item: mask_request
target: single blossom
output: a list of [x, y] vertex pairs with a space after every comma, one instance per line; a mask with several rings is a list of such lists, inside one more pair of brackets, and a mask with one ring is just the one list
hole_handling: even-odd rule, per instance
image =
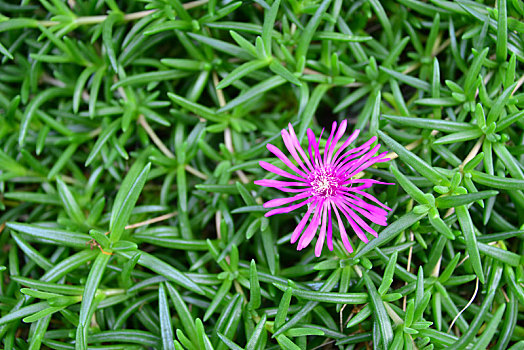
[[292, 245], [298, 240], [297, 251], [307, 247], [315, 236], [320, 226], [320, 230], [315, 249], [315, 255], [319, 257], [325, 241], [329, 249], [333, 251], [332, 232], [332, 213], [336, 216], [342, 241], [350, 254], [353, 250], [341, 217], [344, 216], [358, 237], [367, 244], [368, 240], [364, 231], [376, 237], [379, 236], [364, 219], [382, 226], [387, 226], [386, 220], [389, 208], [364, 190], [375, 184], [392, 185], [372, 179], [356, 179], [355, 176], [373, 164], [388, 161], [385, 157], [386, 151], [375, 156], [381, 144], [371, 147], [378, 138], [373, 137], [359, 147], [348, 148], [361, 132], [357, 129], [339, 147], [338, 144], [347, 129], [347, 121], [343, 120], [338, 128], [335, 121], [332, 126], [331, 132], [322, 154], [319, 149], [321, 134], [318, 143], [312, 129], [307, 129], [308, 143], [308, 154], [302, 148], [291, 124], [289, 124], [289, 130], [283, 129], [281, 133], [285, 145], [297, 165], [290, 160], [280, 149], [271, 144], [267, 145], [268, 150], [283, 162], [292, 172], [285, 171], [265, 161], [260, 161], [260, 166], [270, 172], [288, 179], [284, 181], [268, 179], [258, 180], [253, 183], [261, 186], [272, 187], [284, 192], [293, 193], [292, 197], [272, 199], [265, 203], [263, 208], [275, 208], [266, 213], [266, 217], [276, 214], [287, 213], [306, 205], [308, 209], [293, 232], [291, 238]]

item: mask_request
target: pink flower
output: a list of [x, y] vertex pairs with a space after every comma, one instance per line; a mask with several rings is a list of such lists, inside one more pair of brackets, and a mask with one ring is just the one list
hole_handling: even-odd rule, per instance
[[[276, 188], [284, 192], [293, 193], [293, 197], [272, 199], [265, 203], [264, 208], [281, 207], [265, 213], [266, 218], [275, 214], [288, 213], [305, 205], [309, 206], [307, 211], [293, 232], [291, 238], [292, 245], [299, 239], [297, 251], [307, 247], [315, 236], [320, 226], [320, 232], [315, 249], [315, 255], [319, 257], [326, 239], [329, 250], [333, 250], [332, 233], [332, 212], [336, 216], [342, 241], [346, 249], [351, 253], [353, 249], [348, 238], [340, 213], [345, 217], [359, 238], [366, 243], [369, 241], [364, 232], [365, 231], [377, 237], [377, 232], [371, 228], [364, 218], [378, 225], [386, 226], [387, 210], [392, 211], [373, 196], [363, 191], [375, 184], [390, 184], [371, 179], [353, 179], [353, 177], [373, 164], [388, 161], [385, 157], [387, 151], [374, 156], [380, 147], [380, 143], [371, 149], [371, 145], [378, 139], [374, 137], [358, 147], [346, 150], [359, 134], [358, 129], [338, 148], [337, 144], [346, 131], [347, 121], [343, 120], [337, 130], [337, 122], [333, 123], [323, 154], [319, 150], [321, 134], [318, 143], [312, 129], [307, 129], [308, 143], [308, 154], [303, 150], [291, 124], [289, 124], [289, 133], [285, 128], [281, 132], [284, 144], [298, 166], [293, 163], [281, 150], [271, 144], [267, 145], [268, 150], [281, 160], [293, 173], [288, 172], [264, 161], [259, 162], [261, 167], [270, 172], [289, 179], [285, 181], [266, 179], [254, 181], [257, 185]], [[371, 204], [365, 200], [375, 203]]]

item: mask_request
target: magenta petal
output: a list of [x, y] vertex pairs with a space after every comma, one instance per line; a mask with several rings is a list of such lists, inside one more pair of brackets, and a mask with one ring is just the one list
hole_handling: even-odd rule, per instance
[[391, 211], [392, 209], [382, 203], [372, 195], [362, 191], [354, 189], [352, 189], [346, 193], [352, 197], [357, 198], [359, 198], [351, 194], [353, 192], [359, 194], [368, 199], [379, 205], [385, 209]]
[[311, 204], [308, 210], [295, 229], [292, 234], [291, 239], [291, 245], [295, 243], [302, 232], [306, 223], [315, 207], [316, 207], [317, 203]]
[[338, 202], [337, 203], [338, 207], [349, 222], [351, 226], [357, 235], [363, 242], [367, 243], [370, 241], [369, 240], [362, 230], [360, 226], [352, 219], [352, 214], [356, 217], [358, 217], [352, 210], [348, 208], [340, 201]]
[[327, 159], [329, 152], [329, 148], [330, 148], [333, 141], [334, 141], [333, 138], [335, 131], [337, 127], [337, 123], [335, 120], [332, 124], [332, 126], [331, 131], [325, 146], [324, 153], [323, 163], [326, 164], [327, 164]]
[[290, 139], [297, 150], [301, 155], [305, 161], [306, 163], [310, 168], [312, 170], [314, 169], [307, 156], [301, 146], [297, 137], [291, 124], [289, 124], [289, 131]]
[[309, 192], [305, 192], [300, 194], [299, 194], [292, 197], [284, 198], [278, 198], [270, 200], [264, 203], [263, 206], [265, 208], [271, 208], [279, 206], [290, 203], [297, 200], [310, 196]]
[[307, 177], [306, 173], [305, 173], [298, 169], [280, 149], [275, 146], [271, 144], [267, 144], [267, 149], [280, 159], [280, 160], [299, 175], [305, 178]]
[[276, 174], [281, 176], [300, 181], [304, 181], [305, 183], [305, 179], [302, 177], [296, 176], [289, 173], [277, 167], [276, 166], [264, 161], [260, 161], [259, 164], [261, 167], [268, 171]]
[[329, 148], [326, 145], [328, 155], [327, 158], [326, 164], [331, 164], [331, 160], [337, 144], [342, 137], [347, 127], [347, 120], [344, 119], [341, 123], [338, 129], [332, 142], [330, 143]]
[[323, 129], [319, 138], [319, 140], [317, 143], [313, 132], [311, 129], [307, 129], [308, 138], [310, 143], [310, 147], [313, 146], [315, 153], [315, 164], [319, 167], [323, 167], [324, 164], [320, 155], [319, 145], [322, 134], [324, 130]]
[[345, 193], [345, 196], [341, 196], [340, 198], [347, 204], [349, 204], [357, 206], [368, 212], [373, 216], [386, 217], [388, 212], [381, 208], [375, 206], [371, 204], [367, 203], [360, 198], [350, 193]]
[[315, 247], [315, 254], [318, 258], [320, 256], [324, 243], [326, 234], [326, 230], [327, 212], [327, 203], [324, 204], [323, 212], [322, 223], [320, 231], [320, 234]]
[[372, 165], [376, 163], [380, 163], [385, 162], [383, 159], [379, 159], [376, 157], [375, 157], [363, 164], [358, 168], [354, 170], [350, 170], [352, 171], [350, 173], [348, 170], [347, 177], [352, 177], [363, 171]]
[[381, 206], [385, 209], [391, 211], [392, 209], [382, 203], [372, 195], [362, 191], [357, 190], [353, 190], [350, 192], [355, 192], [376, 203]]
[[[313, 131], [309, 128], [307, 129], [308, 145], [308, 151], [312, 160], [310, 161], [318, 166], [320, 161], [320, 155], [318, 149], [318, 144], [314, 135]], [[314, 150], [314, 154], [313, 156], [312, 150]], [[320, 139], [319, 137], [319, 141], [320, 143]]]
[[[366, 163], [376, 152], [380, 148], [379, 144], [372, 149], [355, 162], [347, 163], [343, 167], [341, 163], [340, 171], [347, 172], [349, 177], [353, 176], [348, 173], [353, 173], [355, 169], [359, 168], [361, 165]], [[364, 167], [367, 168], [368, 166]]]
[[328, 207], [328, 222], [327, 237], [327, 241], [328, 249], [333, 252], [332, 230], [332, 217], [331, 206], [331, 202], [329, 202]]
[[308, 151], [311, 162], [315, 163], [315, 158], [312, 151], [313, 150], [313, 146], [316, 142], [316, 139], [313, 133], [311, 132], [310, 134], [311, 129], [307, 129], [306, 134], [307, 132], [308, 142]]
[[339, 227], [340, 234], [344, 245], [346, 249], [349, 253], [353, 253], [353, 249], [350, 243], [344, 226], [338, 211], [336, 205], [332, 205], [335, 212], [337, 219]]
[[309, 186], [309, 184], [302, 182], [295, 182], [283, 181], [267, 179], [263, 179], [261, 180], [256, 180], [255, 179], [254, 184], [261, 186], [270, 187], [274, 187], [293, 186]]
[[[349, 207], [342, 203], [340, 203], [341, 205], [341, 210], [346, 213], [350, 215], [352, 219], [354, 219], [357, 225], [373, 235], [373, 236], [377, 237], [378, 235], [376, 231], [374, 230], [363, 220], [353, 211], [354, 207], [349, 208]], [[359, 236], [365, 243], [368, 243], [368, 239], [362, 231], [359, 232], [361, 232], [363, 237]]]
[[339, 156], [359, 135], [360, 131], [359, 129], [356, 129], [350, 137], [346, 139], [346, 140], [340, 148], [338, 149], [333, 157], [332, 163], [337, 163], [338, 159], [339, 161]]
[[305, 205], [306, 204], [310, 203], [316, 199], [312, 197], [310, 198], [297, 204], [281, 208], [279, 208], [271, 210], [265, 214], [265, 217], [267, 217], [278, 214], [288, 213]]
[[293, 193], [300, 193], [305, 191], [309, 191], [312, 189], [310, 188], [306, 188], [298, 189], [282, 187], [274, 187], [277, 189], [284, 192]]
[[309, 169], [305, 167], [304, 163], [299, 155], [298, 156], [297, 150], [293, 142], [291, 137], [287, 131], [287, 130], [283, 129], [281, 133], [282, 135], [283, 140], [286, 147], [292, 156], [293, 158], [306, 173], [308, 173], [313, 170], [312, 166], [310, 164], [308, 160], [307, 162]]
[[389, 185], [395, 185], [395, 183], [389, 183], [376, 180], [372, 179], [356, 179], [352, 180], [349, 180], [345, 182], [345, 184], [362, 183], [376, 184]]
[[[354, 164], [360, 160], [358, 158], [365, 154], [370, 150], [366, 149], [363, 149], [355, 153], [352, 153], [353, 149], [347, 152], [337, 160], [338, 161], [333, 164], [333, 166], [339, 169], [346, 168]], [[343, 171], [338, 170], [341, 172]]]
[[299, 241], [297, 248], [297, 250], [301, 250], [309, 245], [315, 235], [319, 225], [321, 216], [322, 215], [323, 203], [319, 203], [318, 206], [320, 209], [315, 212], [310, 224], [302, 235]]

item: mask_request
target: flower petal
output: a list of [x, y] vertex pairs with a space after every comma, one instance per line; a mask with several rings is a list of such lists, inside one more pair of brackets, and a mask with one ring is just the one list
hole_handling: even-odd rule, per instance
[[319, 202], [318, 206], [320, 209], [315, 212], [313, 217], [309, 225], [302, 235], [297, 246], [297, 250], [301, 250], [309, 245], [316, 233], [321, 220], [321, 216], [324, 208], [323, 202]]
[[355, 153], [351, 153], [352, 151], [347, 152], [337, 160], [337, 162], [333, 164], [333, 167], [337, 168], [337, 171], [342, 173], [340, 169], [344, 167], [344, 165], [346, 165], [350, 166], [354, 164], [359, 161], [359, 157], [360, 157], [370, 151], [368, 150], [370, 149], [363, 149]]
[[[350, 207], [346, 206], [344, 203], [340, 203], [340, 206], [342, 210], [347, 212], [355, 221], [357, 225], [362, 228], [367, 232], [371, 233], [374, 237], [378, 237], [378, 233], [374, 230], [352, 210], [354, 209], [358, 211], [355, 207], [350, 205]], [[365, 240], [366, 244], [368, 241], [367, 237], [364, 235], [366, 242]], [[362, 239], [360, 236], [358, 237]]]
[[339, 200], [336, 203], [338, 208], [339, 208], [349, 222], [351, 226], [357, 235], [364, 243], [368, 243], [370, 241], [369, 240], [362, 230], [360, 226], [354, 221], [352, 217], [358, 217], [351, 209], [347, 208], [343, 202]]
[[293, 186], [308, 186], [310, 185], [304, 182], [295, 182], [283, 181], [268, 179], [263, 179], [261, 180], [256, 180], [255, 179], [254, 184], [261, 186], [270, 187], [274, 187]]
[[349, 169], [346, 176], [348, 177], [352, 177], [376, 163], [380, 163], [385, 162], [389, 159], [383, 157], [382, 159], [380, 155], [372, 158], [366, 162], [362, 164], [356, 169]]
[[[309, 168], [306, 168], [302, 159], [298, 154], [295, 146], [287, 130], [283, 129], [281, 133], [282, 135], [283, 140], [286, 147], [292, 156], [293, 158], [306, 173], [308, 173], [313, 170], [312, 166], [306, 158]], [[301, 148], [299, 144], [300, 150]]]
[[346, 140], [340, 148], [338, 149], [333, 157], [332, 163], [336, 163], [337, 162], [339, 158], [338, 158], [341, 153], [357, 138], [360, 132], [359, 128], [358, 130], [357, 128]]
[[298, 193], [306, 191], [310, 191], [311, 189], [311, 187], [307, 188], [297, 189], [293, 188], [279, 187], [274, 187], [277, 189], [284, 192], [293, 193]]
[[368, 184], [366, 183], [373, 184], [392, 185], [395, 185], [395, 183], [389, 183], [376, 180], [372, 179], [352, 179], [354, 180], [349, 180], [345, 182], [345, 184], [362, 183]]
[[264, 161], [260, 161], [259, 164], [261, 167], [268, 171], [281, 176], [300, 181], [306, 182], [304, 178], [302, 177], [296, 176], [289, 173], [281, 169], [274, 165]]
[[337, 128], [337, 123], [335, 120], [332, 124], [332, 126], [331, 131], [325, 146], [324, 153], [323, 163], [326, 164], [327, 164], [327, 159], [329, 151], [329, 149], [333, 141], [334, 141], [333, 138], [335, 131]]
[[319, 257], [321, 253], [324, 244], [326, 233], [327, 210], [328, 203], [326, 201], [324, 204], [323, 212], [323, 216], [321, 221], [322, 223], [319, 236], [315, 247], [315, 256]]
[[314, 203], [314, 204], [310, 206], [308, 210], [295, 229], [292, 234], [290, 242], [293, 244], [295, 243], [302, 232], [307, 221], [308, 220], [311, 213], [315, 208], [317, 204], [318, 203]]
[[339, 197], [347, 204], [349, 204], [357, 206], [368, 212], [373, 216], [376, 216], [384, 218], [384, 222], [387, 215], [387, 211], [372, 204], [366, 202], [361, 198], [354, 195], [350, 193], [343, 193], [345, 194]]
[[263, 206], [265, 208], [271, 208], [287, 204], [295, 201], [301, 199], [305, 198], [310, 196], [310, 193], [306, 191], [306, 192], [301, 193], [292, 197], [282, 198], [278, 198], [270, 200], [264, 203]]
[[[315, 137], [315, 136], [313, 132], [309, 127], [307, 130], [308, 141], [308, 145], [309, 143], [308, 149], [311, 159], [311, 160], [317, 167], [322, 165], [320, 164], [322, 164], [320, 156], [319, 147], [318, 147], [321, 137], [320, 135], [319, 140], [318, 144]], [[312, 153], [312, 152], [312, 148], [315, 152], [314, 157]]]
[[363, 164], [370, 160], [380, 147], [380, 144], [376, 145], [373, 149], [366, 151], [366, 153], [357, 160], [352, 162], [348, 162], [345, 160], [338, 165], [338, 169], [336, 169], [342, 173], [351, 173], [356, 169], [360, 167]]
[[331, 201], [329, 201], [328, 204], [328, 222], [327, 237], [327, 241], [328, 249], [333, 252], [332, 230], [332, 216], [331, 205]]
[[344, 245], [346, 249], [349, 253], [353, 253], [353, 249], [349, 241], [345, 228], [343, 224], [337, 208], [335, 204], [333, 204], [333, 208], [335, 212], [337, 218], [340, 234]]
[[392, 209], [380, 202], [377, 198], [370, 194], [359, 190], [355, 188], [351, 188], [350, 187], [349, 192], [354, 192], [370, 200], [379, 205], [385, 209], [391, 211]]
[[312, 197], [310, 198], [297, 204], [281, 208], [279, 208], [271, 210], [265, 214], [265, 217], [267, 217], [278, 214], [288, 213], [303, 206], [316, 200], [316, 198]]
[[285, 164], [299, 175], [304, 177], [305, 178], [307, 177], [306, 173], [303, 172], [296, 167], [289, 159], [280, 149], [273, 145], [268, 143], [266, 147], [272, 153], [276, 156]]
[[315, 170], [312, 164], [310, 163], [308, 158], [301, 146], [299, 141], [292, 126], [290, 122], [288, 126], [289, 128], [289, 133], [290, 139], [297, 150], [305, 160], [307, 165], [312, 169], [310, 170]]
[[332, 141], [329, 145], [329, 148], [327, 144], [326, 145], [325, 155], [327, 152], [327, 160], [325, 160], [325, 164], [331, 164], [331, 160], [335, 149], [337, 144], [344, 134], [347, 127], [347, 120], [344, 119], [341, 123]]

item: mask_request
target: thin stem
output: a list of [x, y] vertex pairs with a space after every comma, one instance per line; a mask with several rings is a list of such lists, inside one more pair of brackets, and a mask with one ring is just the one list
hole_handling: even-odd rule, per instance
[[138, 122], [143, 128], [155, 144], [162, 152], [167, 157], [173, 159], [175, 158], [175, 156], [164, 144], [159, 138], [151, 127], [148, 123], [144, 116], [140, 113], [138, 120]]
[[125, 230], [134, 229], [143, 226], [162, 221], [166, 220], [173, 217], [177, 215], [178, 213], [179, 212], [175, 211], [174, 212], [166, 214], [163, 215], [158, 217], [147, 220], [133, 224], [125, 226]]
[[449, 327], [447, 333], [449, 333], [454, 324], [458, 318], [473, 302], [476, 297], [478, 290], [479, 283], [479, 279], [477, 277], [476, 281], [475, 290], [472, 297], [466, 305], [455, 317]]

